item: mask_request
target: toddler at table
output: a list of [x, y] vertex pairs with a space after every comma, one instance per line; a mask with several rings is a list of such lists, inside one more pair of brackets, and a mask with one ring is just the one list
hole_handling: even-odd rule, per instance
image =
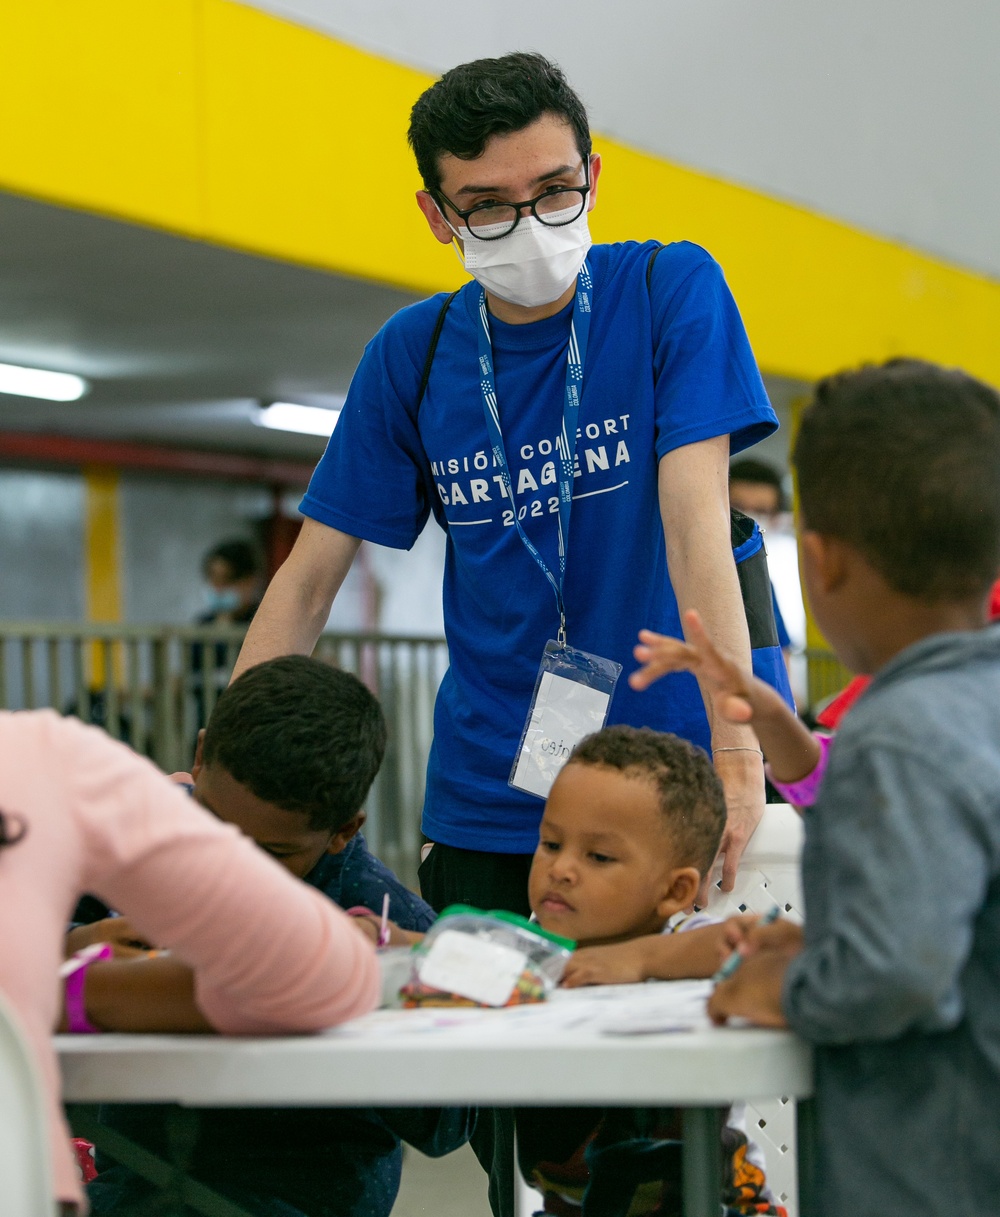
[[[806, 813], [802, 864], [806, 917], [804, 935], [787, 926], [733, 932], [732, 942], [751, 954], [713, 997], [709, 1010], [721, 1021], [735, 1014], [768, 1025], [788, 1025], [816, 1044], [817, 1165], [812, 1212], [817, 1215], [962, 1217], [997, 1212], [1000, 1193], [1000, 696], [1000, 625], [986, 625], [988, 595], [1000, 562], [1000, 400], [992, 389], [959, 372], [912, 361], [896, 361], [823, 381], [803, 418], [794, 453], [801, 502], [803, 571], [814, 617], [846, 666], [874, 677], [840, 726], [815, 803]], [[689, 665], [668, 640], [648, 640], [657, 666], [693, 666], [716, 691], [716, 711], [794, 746], [798, 726], [778, 708], [762, 717], [759, 684], [724, 662], [702, 635], [689, 635], [696, 657]]]
[[[529, 879], [530, 906], [543, 929], [576, 940], [580, 946], [567, 965], [563, 983], [569, 986], [711, 976], [718, 967], [724, 943], [724, 926], [705, 913], [687, 913], [718, 850], [727, 816], [722, 786], [705, 752], [673, 735], [615, 725], [581, 740], [555, 781], [545, 807]], [[681, 1209], [681, 1111], [673, 1109], [599, 1108], [525, 1108], [516, 1111], [519, 1164], [524, 1176], [544, 1194], [544, 1213], [560, 1217], [679, 1216]], [[766, 1185], [761, 1156], [742, 1130], [742, 1110], [733, 1107], [723, 1131], [725, 1170], [720, 1212], [726, 1215], [783, 1214]]]

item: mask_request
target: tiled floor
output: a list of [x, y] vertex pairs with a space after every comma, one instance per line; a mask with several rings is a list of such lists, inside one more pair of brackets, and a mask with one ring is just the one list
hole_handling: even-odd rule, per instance
[[466, 1147], [441, 1159], [430, 1159], [411, 1149], [405, 1149], [401, 1188], [391, 1217], [491, 1217], [487, 1194], [487, 1180], [470, 1147]]

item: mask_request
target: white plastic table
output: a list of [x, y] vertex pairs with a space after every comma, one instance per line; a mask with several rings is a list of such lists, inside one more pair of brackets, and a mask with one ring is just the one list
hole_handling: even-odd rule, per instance
[[[510, 1035], [508, 1011], [464, 1011], [460, 1026], [415, 1033], [412, 1012], [399, 1011], [376, 1019], [370, 1030], [353, 1034], [342, 1031], [311, 1037], [263, 1039], [146, 1035], [59, 1036], [56, 1040], [62, 1071], [64, 1100], [69, 1104], [169, 1102], [186, 1108], [229, 1106], [568, 1105], [676, 1106], [685, 1108], [683, 1156], [685, 1217], [717, 1217], [720, 1191], [719, 1110], [735, 1100], [768, 1098], [778, 1094], [801, 1100], [812, 1094], [811, 1050], [790, 1032], [707, 1027], [652, 1034], [610, 1035], [593, 1026], [539, 1028]], [[799, 1157], [811, 1148], [806, 1137]]]

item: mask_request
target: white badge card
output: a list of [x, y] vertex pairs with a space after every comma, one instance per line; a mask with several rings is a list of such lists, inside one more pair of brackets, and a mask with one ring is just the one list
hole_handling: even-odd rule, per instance
[[610, 704], [623, 665], [549, 640], [545, 647], [530, 709], [508, 785], [545, 799], [556, 777], [577, 743], [586, 736], [603, 728], [608, 716]]

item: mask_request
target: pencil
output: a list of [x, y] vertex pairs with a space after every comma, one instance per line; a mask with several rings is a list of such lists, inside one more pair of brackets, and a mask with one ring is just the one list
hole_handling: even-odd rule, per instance
[[379, 933], [376, 945], [380, 948], [387, 946], [390, 940], [390, 935], [388, 927], [388, 916], [390, 901], [389, 892], [385, 892], [383, 900]]
[[[743, 961], [745, 955], [738, 949], [734, 949], [711, 979], [714, 983], [718, 983], [731, 977]], [[761, 926], [767, 926], [777, 919], [781, 912], [780, 906], [774, 905], [766, 913], [762, 915], [757, 924]]]

